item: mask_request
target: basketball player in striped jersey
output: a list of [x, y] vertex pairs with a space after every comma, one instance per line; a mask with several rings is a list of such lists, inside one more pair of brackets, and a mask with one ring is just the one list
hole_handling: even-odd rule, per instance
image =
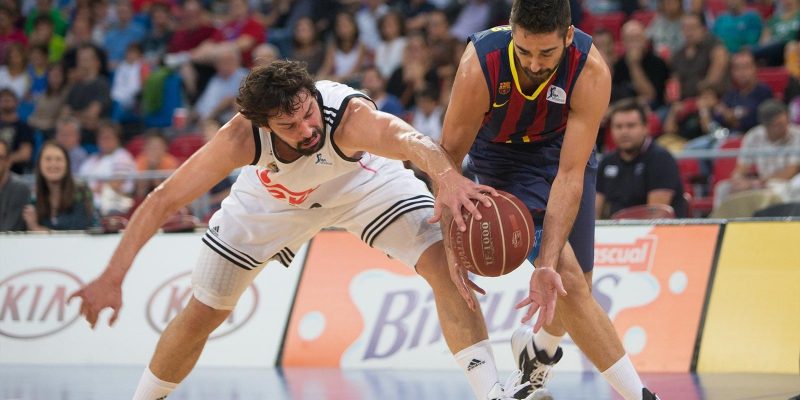
[[[525, 324], [512, 335], [512, 349], [521, 369], [533, 384], [515, 396], [522, 399], [534, 392], [534, 398], [552, 398], [544, 387], [550, 368], [562, 355], [559, 343], [566, 331], [609, 382], [627, 400], [650, 400], [658, 398], [645, 388], [623, 348], [609, 319], [591, 295], [594, 239], [594, 204], [597, 161], [593, 149], [599, 125], [609, 103], [611, 80], [610, 73], [589, 36], [572, 26], [568, 0], [514, 0], [509, 25], [473, 34], [460, 62], [443, 128], [442, 145], [458, 166], [469, 153], [467, 167], [481, 183], [515, 194], [530, 208], [537, 226], [537, 244], [529, 257], [535, 267], [531, 275], [529, 296], [518, 304], [518, 308], [530, 306], [522, 322], [527, 322], [538, 309], [540, 313], [533, 330]], [[454, 281], [470, 307], [476, 307], [466, 288], [475, 286], [467, 279], [464, 267], [452, 264]], [[556, 308], [557, 293], [562, 295]]]
[[460, 175], [440, 146], [398, 118], [378, 111], [369, 97], [345, 85], [329, 81], [313, 82], [303, 64], [291, 61], [277, 61], [254, 69], [243, 81], [237, 101], [241, 111], [143, 202], [134, 214], [103, 274], [71, 296], [81, 298], [81, 313], [94, 328], [100, 311], [110, 306], [114, 311], [109, 323], [115, 322], [122, 304], [121, 284], [138, 252], [170, 214], [207, 191], [236, 168], [243, 167], [229, 195], [211, 219], [192, 278], [193, 295], [188, 304], [167, 326], [133, 396], [134, 400], [153, 400], [166, 398], [193, 368], [211, 332], [228, 317], [243, 292], [271, 258], [288, 267], [298, 249], [324, 227], [339, 226], [412, 268], [431, 285], [446, 342], [466, 375], [477, 399], [507, 400], [523, 386], [518, 374], [500, 385], [481, 310], [471, 310], [462, 300], [450, 274], [439, 225], [428, 221], [434, 216], [434, 199], [425, 186], [397, 160], [409, 160], [429, 174], [438, 188], [437, 206], [478, 213], [471, 200], [478, 199], [489, 205], [485, 192], [497, 195], [492, 188], [474, 183]]

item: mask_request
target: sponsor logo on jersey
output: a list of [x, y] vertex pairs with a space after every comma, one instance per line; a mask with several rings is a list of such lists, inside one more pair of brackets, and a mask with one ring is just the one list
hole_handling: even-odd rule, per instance
[[552, 85], [548, 89], [546, 100], [554, 103], [561, 104], [565, 104], [567, 99], [566, 92], [562, 88]]
[[315, 165], [324, 165], [329, 166], [333, 165], [332, 163], [325, 158], [323, 154], [317, 152], [316, 157]]
[[259, 179], [264, 186], [273, 197], [279, 200], [286, 200], [289, 204], [297, 206], [305, 202], [310, 194], [316, 190], [319, 186], [302, 191], [293, 191], [280, 184], [272, 182], [268, 175], [272, 171], [264, 169], [257, 174]]

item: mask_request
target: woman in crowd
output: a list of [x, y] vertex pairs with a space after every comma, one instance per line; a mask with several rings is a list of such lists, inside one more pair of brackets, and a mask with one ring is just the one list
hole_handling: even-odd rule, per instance
[[44, 133], [46, 137], [51, 137], [61, 110], [65, 103], [68, 90], [65, 67], [60, 63], [50, 65], [47, 72], [47, 87], [43, 95], [37, 98], [33, 113], [28, 117], [28, 122], [31, 127]]
[[337, 13], [334, 25], [334, 37], [327, 49], [325, 61], [319, 73], [320, 77], [356, 86], [359, 80], [359, 74], [368, 59], [368, 51], [359, 38], [359, 31], [354, 18], [351, 14], [343, 13]]
[[43, 146], [36, 164], [35, 181], [35, 205], [28, 205], [23, 213], [28, 230], [33, 231], [62, 230], [84, 230], [91, 226], [93, 222], [94, 211], [91, 191], [83, 184], [75, 181], [70, 171], [70, 160], [66, 151], [62, 146], [53, 141], [46, 141]]
[[293, 31], [291, 59], [306, 62], [309, 73], [316, 75], [322, 66], [325, 58], [325, 49], [320, 41], [313, 21], [308, 17], [301, 17], [297, 22]]

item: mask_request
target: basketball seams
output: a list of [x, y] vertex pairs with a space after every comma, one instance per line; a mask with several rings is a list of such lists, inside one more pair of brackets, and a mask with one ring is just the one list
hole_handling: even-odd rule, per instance
[[[500, 264], [502, 267], [498, 276], [505, 274], [506, 262], [506, 249], [504, 233], [505, 233], [503, 222], [496, 201], [490, 196], [489, 199], [491, 201], [494, 212], [496, 216], [497, 226], [500, 236], [500, 240], [502, 251], [502, 264]], [[496, 248], [493, 241], [492, 245]]]
[[528, 252], [533, 246], [533, 238], [535, 234], [535, 230], [532, 230], [527, 218], [525, 218], [526, 214], [519, 206], [517, 202], [506, 196], [501, 193], [501, 195], [509, 201], [517, 210], [522, 217], [523, 222], [524, 221], [527, 234], [528, 234]]
[[469, 242], [470, 257], [473, 268], [481, 275], [484, 275], [483, 271], [480, 268], [480, 264], [476, 262], [475, 254], [474, 248], [477, 246], [474, 246], [472, 233], [474, 224], [474, 216], [470, 213], [467, 221], [466, 222], [468, 227], [467, 235], [467, 239]]

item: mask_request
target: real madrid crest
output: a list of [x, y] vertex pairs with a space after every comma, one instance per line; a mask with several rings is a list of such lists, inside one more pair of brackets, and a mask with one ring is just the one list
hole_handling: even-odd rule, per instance
[[268, 169], [272, 172], [275, 173], [279, 172], [279, 169], [276, 163], [275, 161], [271, 162], [267, 165]]

